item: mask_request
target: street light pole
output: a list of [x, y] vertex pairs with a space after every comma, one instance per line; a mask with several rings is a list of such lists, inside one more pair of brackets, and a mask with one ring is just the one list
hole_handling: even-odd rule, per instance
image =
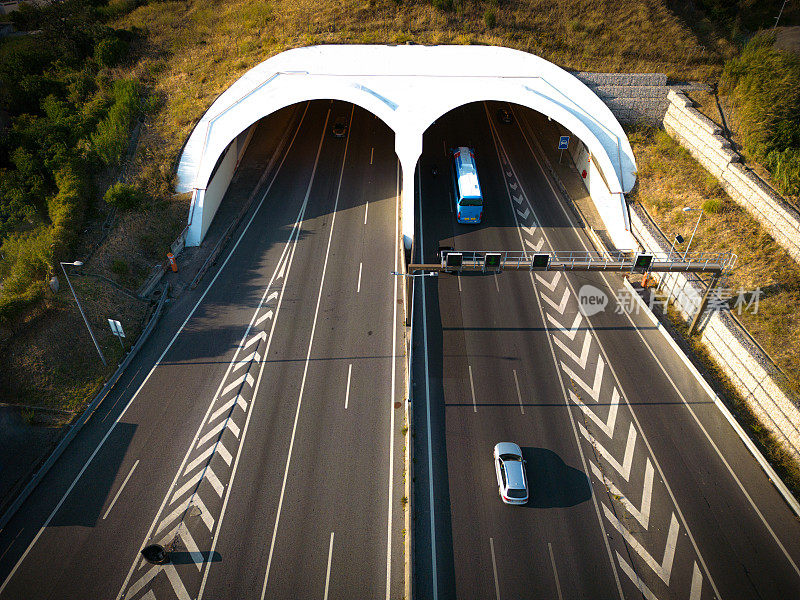
[[100, 357], [104, 366], [107, 366], [106, 360], [93, 333], [87, 318], [79, 302], [76, 294], [66, 272], [65, 265], [74, 266], [81, 266], [84, 264], [80, 261], [73, 262], [59, 262], [65, 275], [66, 280], [69, 286], [81, 314]]
[[702, 209], [697, 209], [690, 207], [684, 207], [682, 210], [685, 212], [695, 211], [699, 211], [700, 214], [694, 228], [691, 236], [684, 253], [683, 259], [685, 260], [694, 237], [696, 231], [700, 221], [703, 215]]

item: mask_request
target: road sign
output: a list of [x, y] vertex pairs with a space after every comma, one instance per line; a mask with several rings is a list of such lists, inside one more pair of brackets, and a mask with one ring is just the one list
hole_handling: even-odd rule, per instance
[[643, 272], [649, 270], [653, 260], [653, 254], [637, 254], [634, 261], [633, 270]]
[[568, 149], [569, 141], [569, 136], [560, 136], [558, 148], [560, 150], [564, 150]]
[[531, 265], [531, 269], [540, 269], [547, 270], [550, 260], [550, 254], [548, 253], [533, 254]]
[[499, 272], [501, 269], [501, 258], [502, 254], [499, 252], [487, 252], [484, 256], [484, 268], [487, 270], [494, 270]]
[[444, 256], [444, 266], [448, 268], [459, 269], [461, 268], [463, 257], [462, 253], [458, 252], [447, 252]]
[[111, 330], [113, 334], [119, 337], [125, 337], [125, 335], [121, 324], [118, 320], [108, 319]]

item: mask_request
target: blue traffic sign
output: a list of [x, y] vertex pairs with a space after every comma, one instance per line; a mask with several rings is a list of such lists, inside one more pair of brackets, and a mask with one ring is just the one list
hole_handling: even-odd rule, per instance
[[568, 149], [569, 141], [569, 136], [560, 136], [559, 144], [558, 148], [559, 150], [563, 150]]

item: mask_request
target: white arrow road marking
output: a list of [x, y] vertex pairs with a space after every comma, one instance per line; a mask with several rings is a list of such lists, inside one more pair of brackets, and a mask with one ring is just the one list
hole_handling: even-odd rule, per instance
[[509, 182], [509, 186], [512, 190], [516, 190], [517, 188], [518, 187], [516, 182], [511, 182], [510, 184]]
[[237, 362], [233, 367], [231, 372], [235, 371], [242, 367], [248, 365], [253, 359], [257, 362], [261, 360], [260, 354], [256, 351], [255, 351], [242, 360]]
[[626, 575], [628, 576], [641, 592], [645, 600], [659, 600], [655, 595], [639, 577], [635, 571], [619, 553], [620, 552], [615, 552], [621, 568]]
[[538, 273], [535, 275], [536, 279], [546, 287], [553, 293], [560, 280], [561, 276], [561, 271], [556, 271], [553, 277], [551, 282], [549, 282]]
[[611, 510], [604, 503], [602, 506], [606, 517], [617, 530], [622, 534], [629, 546], [637, 552], [641, 557], [662, 580], [667, 586], [669, 584], [676, 548], [679, 530], [679, 524], [674, 512], [672, 515], [663, 559], [660, 565], [656, 560], [641, 544], [618, 520]]
[[598, 401], [604, 370], [604, 362], [602, 356], [598, 355], [598, 361], [593, 384], [591, 387], [574, 373], [563, 361], [560, 361], [561, 367], [570, 378], [576, 383], [596, 402]]
[[262, 331], [254, 336], [248, 340], [242, 348], [242, 350], [246, 350], [253, 344], [262, 340], [266, 341], [267, 337], [267, 333]]
[[544, 243], [544, 238], [541, 238], [538, 243], [534, 245], [529, 239], [525, 239], [525, 241], [526, 245], [533, 249], [534, 251], [539, 252], [541, 249]]
[[606, 460], [623, 478], [627, 482], [629, 481], [637, 433], [632, 422], [630, 425], [625, 452], [622, 465], [600, 444], [596, 440], [583, 426], [582, 424], [578, 423], [578, 427], [584, 436]]
[[233, 397], [224, 404], [213, 413], [208, 422], [209, 423], [213, 422], [223, 414], [229, 410], [236, 402], [241, 407], [243, 411], [247, 412], [247, 403], [245, 399], [240, 395], [242, 394], [238, 394], [234, 397]]
[[591, 344], [591, 338], [590, 333], [587, 329], [585, 332], [585, 337], [582, 350], [580, 356], [576, 355], [570, 348], [559, 339], [553, 336], [553, 340], [560, 349], [565, 353], [583, 369], [585, 369], [589, 351]]
[[604, 422], [591, 410], [586, 406], [572, 390], [568, 390], [570, 397], [582, 410], [609, 438], [613, 438], [615, 423], [618, 411], [620, 397], [616, 388], [614, 388], [608, 416], [606, 421]]
[[254, 324], [254, 328], [260, 326], [262, 322], [268, 319], [272, 319], [273, 315], [274, 314], [272, 310], [268, 310], [268, 311], [258, 318]]
[[[520, 229], [521, 229], [527, 234], [532, 237], [537, 226], [534, 224], [533, 226], [529, 227], [520, 224]], [[561, 272], [556, 271], [556, 274], [559, 274]], [[552, 288], [551, 291], [553, 291]]]
[[554, 326], [557, 330], [565, 334], [573, 342], [579, 326], [581, 324], [582, 318], [580, 313], [576, 314], [575, 318], [569, 330], [562, 325], [553, 317], [549, 313], [546, 314], [547, 318]]
[[561, 301], [558, 305], [552, 300], [543, 294], [540, 294], [541, 298], [555, 310], [560, 314], [564, 315], [563, 314], [569, 299], [569, 290], [565, 287]]
[[526, 207], [524, 212], [521, 212], [518, 208], [516, 211], [520, 218], [526, 221], [530, 214], [530, 209]]
[[515, 195], [512, 195], [511, 197], [514, 202], [518, 205], [520, 205], [523, 199], [523, 198], [520, 194], [519, 196]]
[[596, 464], [590, 463], [591, 468], [596, 477], [606, 485], [610, 489], [611, 493], [617, 497], [626, 509], [642, 526], [646, 530], [648, 529], [652, 495], [652, 490], [654, 475], [654, 470], [648, 457], [646, 464], [641, 508], [637, 509], [619, 489], [604, 475]]
[[254, 379], [250, 373], [246, 373], [246, 374], [239, 377], [235, 380], [226, 386], [220, 395], [223, 396], [244, 382], [245, 382], [252, 387], [254, 383]]
[[693, 575], [691, 585], [690, 596], [690, 600], [700, 600], [701, 596], [702, 588], [702, 584], [703, 578], [699, 568], [695, 561], [693, 568]]

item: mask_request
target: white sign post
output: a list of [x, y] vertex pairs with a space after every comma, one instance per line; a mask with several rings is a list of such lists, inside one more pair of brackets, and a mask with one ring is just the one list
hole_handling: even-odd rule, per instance
[[114, 335], [118, 337], [121, 346], [124, 351], [124, 345], [122, 339], [125, 335], [122, 326], [120, 322], [109, 318], [108, 320], [111, 330]]

